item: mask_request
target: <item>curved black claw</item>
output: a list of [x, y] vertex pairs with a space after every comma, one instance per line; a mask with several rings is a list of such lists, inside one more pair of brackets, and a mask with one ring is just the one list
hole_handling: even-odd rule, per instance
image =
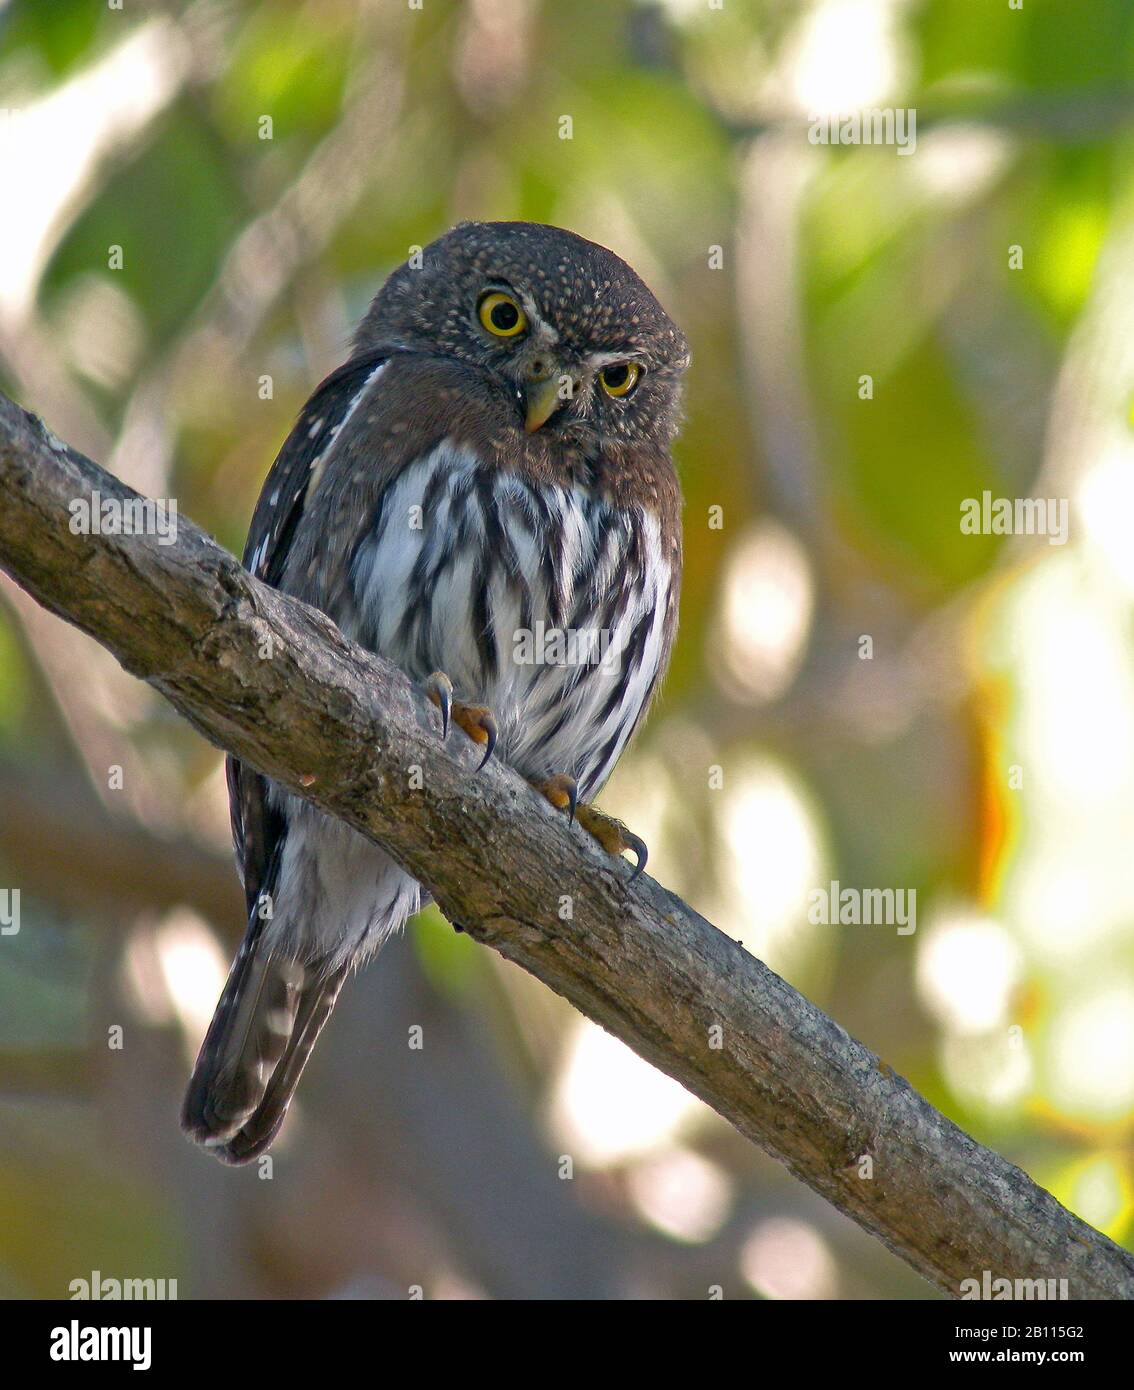
[[648, 850], [644, 841], [638, 836], [623, 828], [622, 835], [628, 849], [636, 855], [636, 864], [628, 882], [632, 884], [644, 870], [648, 857]]
[[557, 811], [567, 811], [569, 823], [574, 822], [578, 803], [578, 788], [576, 780], [568, 774], [556, 774], [534, 784], [549, 803]]
[[496, 723], [491, 714], [486, 712], [480, 719], [480, 727], [485, 731], [487, 738], [484, 755], [476, 770], [478, 772], [482, 770], [490, 759], [497, 742], [498, 732]]
[[427, 697], [440, 709], [442, 717], [442, 739], [446, 741], [449, 730], [453, 699], [453, 684], [443, 672], [437, 671], [430, 675], [425, 685]]

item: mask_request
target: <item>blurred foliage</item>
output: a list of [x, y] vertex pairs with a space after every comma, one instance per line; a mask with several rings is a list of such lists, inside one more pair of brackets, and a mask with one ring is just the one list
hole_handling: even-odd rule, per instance
[[[997, 1147], [1116, 1239], [1134, 1240], [1134, 900], [1127, 854], [1134, 823], [1130, 540], [1134, 172], [1134, 9], [1125, 1], [829, 0], [825, 3], [488, 0], [171, 0], [117, 10], [83, 0], [17, 0], [1, 10], [0, 382], [57, 431], [239, 548], [262, 478], [308, 393], [345, 354], [353, 325], [391, 267], [460, 218], [532, 219], [565, 225], [612, 247], [637, 267], [686, 330], [694, 351], [678, 458], [686, 496], [686, 573], [679, 644], [663, 700], [606, 798], [651, 844], [651, 870], [811, 995], [976, 1137]], [[0, 1144], [0, 1288], [49, 1295], [90, 1270], [183, 1277], [188, 1292], [331, 1292], [373, 1276], [381, 1293], [411, 1276], [380, 1243], [317, 1261], [315, 1183], [293, 1189], [294, 1244], [271, 1245], [272, 1209], [247, 1194], [246, 1264], [222, 1280], [187, 1213], [220, 1201], [221, 1178], [170, 1146], [185, 1057], [200, 1029], [175, 973], [185, 941], [231, 940], [236, 921], [200, 919], [203, 938], [171, 926], [164, 897], [144, 908], [145, 858], [118, 913], [99, 895], [61, 817], [50, 874], [0, 856], [0, 884], [25, 885], [20, 949], [0, 943], [0, 1083], [13, 1067]], [[822, 1210], [700, 1108], [659, 1093], [634, 1142], [607, 1148], [569, 1200], [619, 1233], [662, 1230], [728, 1265], [650, 1265], [655, 1290], [697, 1296], [709, 1281], [764, 1295], [923, 1297], [926, 1289], [883, 1250]], [[19, 821], [48, 780], [92, 790], [115, 826], [220, 858], [227, 833], [218, 755], [77, 636], [39, 618], [7, 588], [0, 626], [0, 814]], [[415, 978], [458, 1018], [477, 1020], [547, 1157], [609, 1140], [642, 1082], [605, 1059], [589, 1074], [574, 1014], [431, 914], [411, 930]], [[983, 493], [1070, 499], [1071, 543], [960, 533], [959, 506]], [[439, 1290], [501, 1292], [432, 1206], [440, 1179], [423, 1166], [405, 1204]], [[830, 882], [917, 890], [917, 933], [809, 923], [808, 893]], [[812, 116], [878, 106], [916, 108], [917, 149], [812, 146]], [[145, 1040], [130, 1125], [104, 1053], [107, 1022], [125, 1016]], [[27, 1066], [86, 1037], [90, 1075], [79, 1097], [27, 1085]], [[361, 1178], [338, 1193], [362, 1233], [382, 1203]], [[356, 1168], [409, 1182], [380, 1143]], [[719, 1221], [691, 1235], [716, 1190], [729, 1194]], [[303, 1083], [316, 1099], [347, 1083], [328, 1070]], [[656, 1178], [661, 1157], [686, 1178], [673, 1193]], [[467, 1124], [485, 1107], [461, 1072]], [[124, 792], [108, 790], [108, 763], [126, 768]]]

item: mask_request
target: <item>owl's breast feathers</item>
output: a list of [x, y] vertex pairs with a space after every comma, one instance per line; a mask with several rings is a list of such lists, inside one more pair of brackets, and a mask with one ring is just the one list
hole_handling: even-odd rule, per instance
[[417, 679], [443, 668], [467, 697], [491, 704], [501, 725], [501, 754], [528, 775], [571, 770], [588, 796], [602, 785], [643, 714], [669, 657], [675, 630], [681, 570], [680, 491], [669, 454], [658, 446], [617, 444], [592, 455], [524, 430], [520, 405], [505, 381], [475, 366], [423, 354], [394, 352], [357, 357], [327, 379], [311, 399], [267, 479], [248, 540], [245, 562], [264, 579], [328, 612], [350, 637], [390, 658]]

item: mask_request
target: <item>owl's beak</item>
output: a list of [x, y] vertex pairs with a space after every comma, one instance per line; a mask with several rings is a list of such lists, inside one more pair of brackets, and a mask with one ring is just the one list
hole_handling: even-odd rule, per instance
[[552, 374], [542, 380], [529, 379], [524, 385], [525, 407], [525, 430], [529, 433], [535, 433], [564, 402], [559, 395], [560, 383], [558, 375]]

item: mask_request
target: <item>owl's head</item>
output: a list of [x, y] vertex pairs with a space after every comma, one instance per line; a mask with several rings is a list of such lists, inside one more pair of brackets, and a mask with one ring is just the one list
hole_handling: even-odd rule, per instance
[[669, 443], [678, 427], [680, 379], [690, 359], [685, 337], [637, 274], [613, 252], [565, 230], [533, 222], [462, 223], [393, 272], [375, 299], [356, 337], [358, 350], [405, 349], [458, 358], [502, 378], [515, 396], [517, 426], [557, 436], [574, 446], [595, 447], [603, 441]]

